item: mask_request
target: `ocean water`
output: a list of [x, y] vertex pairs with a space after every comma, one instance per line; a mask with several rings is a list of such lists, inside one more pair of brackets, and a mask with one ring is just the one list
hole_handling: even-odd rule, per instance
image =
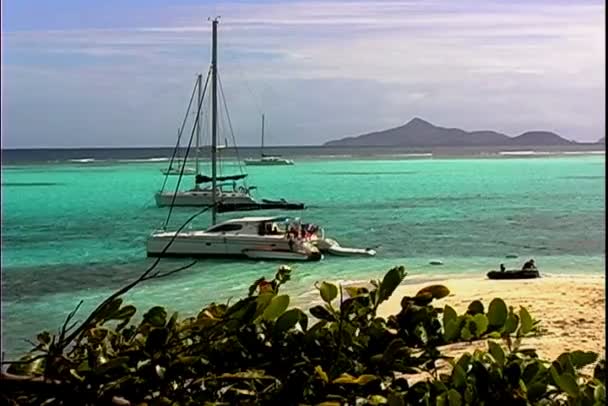
[[[555, 156], [497, 155], [486, 157], [436, 157], [425, 154], [361, 157], [344, 154], [334, 158], [300, 157], [292, 167], [248, 167], [249, 185], [256, 185], [258, 198], [283, 198], [307, 203], [308, 209], [287, 214], [324, 226], [327, 235], [339, 241], [344, 246], [377, 248], [378, 256], [373, 258], [328, 257], [320, 263], [295, 263], [293, 278], [286, 288], [294, 304], [304, 305], [314, 298], [313, 285], [318, 280], [367, 280], [381, 277], [392, 266], [405, 265], [409, 274], [406, 281], [477, 275], [481, 278], [500, 263], [516, 268], [532, 256], [542, 272], [550, 277], [574, 274], [604, 275], [605, 259], [605, 156], [601, 154], [563, 154]], [[80, 318], [116, 289], [137, 277], [153, 261], [145, 257], [145, 237], [164, 222], [168, 209], [155, 207], [153, 196], [164, 180], [160, 171], [168, 162], [152, 158], [94, 161], [84, 156], [51, 163], [41, 159], [2, 166], [2, 348], [8, 358], [29, 347], [24, 341], [44, 329], [55, 331], [80, 299], [84, 299]], [[205, 260], [174, 276], [140, 285], [126, 297], [143, 313], [148, 306], [163, 305], [182, 314], [193, 313], [207, 303], [241, 297], [253, 281], [263, 275], [271, 278], [280, 262], [267, 261]], [[170, 223], [176, 227], [199, 209], [176, 208]], [[180, 260], [162, 260], [161, 267], [168, 270], [188, 262]], [[210, 216], [203, 214], [193, 222], [193, 227], [207, 227]], [[247, 215], [285, 214], [274, 212], [219, 215], [221, 219]], [[428, 265], [433, 258], [443, 260], [444, 266]], [[184, 179], [184, 187], [191, 187], [192, 179]], [[508, 254], [518, 255], [517, 259], [505, 259]]]

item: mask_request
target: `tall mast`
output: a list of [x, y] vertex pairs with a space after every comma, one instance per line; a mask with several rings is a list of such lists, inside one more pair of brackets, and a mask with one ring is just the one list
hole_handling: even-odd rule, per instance
[[263, 113], [262, 116], [262, 130], [261, 147], [261, 155], [263, 158], [264, 142], [264, 126], [265, 122], [264, 118], [265, 118]]
[[211, 161], [212, 189], [212, 225], [216, 224], [216, 205], [217, 201], [216, 184], [216, 164], [217, 142], [217, 30], [218, 20], [217, 18], [212, 21], [212, 58], [211, 62], [212, 84], [212, 120]]
[[[197, 111], [196, 120], [197, 124], [196, 133], [195, 158], [195, 172], [197, 176], [200, 173], [199, 168], [199, 151], [200, 145], [201, 123], [201, 117], [200, 112], [201, 114], [202, 96], [202, 74], [198, 74], [197, 85], [197, 93], [198, 91], [197, 100], [198, 100], [197, 107]], [[195, 188], [197, 185], [195, 179]]]

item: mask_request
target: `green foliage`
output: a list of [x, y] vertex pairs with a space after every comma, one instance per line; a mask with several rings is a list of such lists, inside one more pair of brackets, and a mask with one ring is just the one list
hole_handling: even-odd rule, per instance
[[[259, 279], [251, 285], [247, 296], [231, 305], [210, 303], [195, 316], [182, 319], [161, 307], [153, 307], [143, 314], [140, 324], [129, 324], [136, 310], [118, 298], [105, 302], [67, 341], [65, 327], [57, 337], [45, 332], [39, 334], [34, 349], [19, 362], [11, 364], [7, 372], [15, 375], [44, 376], [49, 387], [13, 385], [8, 399], [23, 404], [100, 404], [127, 400], [132, 404], [306, 404], [339, 405], [343, 404], [396, 405], [556, 404], [592, 405], [605, 403], [605, 363], [597, 363], [594, 379], [582, 379], [578, 369], [596, 362], [597, 354], [579, 351], [562, 354], [553, 364], [540, 360], [533, 350], [519, 348], [522, 336], [537, 333], [537, 323], [522, 306], [517, 314], [500, 299], [493, 299], [486, 312], [482, 302], [473, 301], [462, 315], [449, 306], [435, 307], [433, 301], [450, 295], [446, 286], [434, 285], [420, 290], [414, 297], [402, 297], [400, 311], [387, 319], [377, 316], [378, 306], [389, 298], [406, 276], [403, 266], [391, 269], [381, 281], [371, 281], [372, 288], [344, 287], [325, 282], [316, 285], [323, 303], [309, 309], [314, 325], [304, 311], [289, 307], [289, 296], [279, 293], [281, 286], [290, 279], [291, 269], [282, 266], [273, 280]], [[506, 345], [489, 340], [487, 351], [479, 351], [449, 360], [452, 366], [450, 373], [439, 373], [436, 362], [445, 358], [437, 347], [451, 342], [501, 337]], [[433, 377], [410, 386], [407, 376], [422, 371], [430, 372]]]

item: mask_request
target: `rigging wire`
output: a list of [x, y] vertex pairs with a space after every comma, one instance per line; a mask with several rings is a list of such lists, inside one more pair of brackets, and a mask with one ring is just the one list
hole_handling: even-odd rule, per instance
[[222, 82], [219, 73], [218, 76], [218, 80], [221, 97], [224, 105], [224, 109], [225, 109], [228, 122], [231, 136], [234, 144], [235, 152], [240, 173], [244, 173], [241, 162], [239, 151], [234, 134], [233, 128], [230, 117], [227, 107], [225, 95], [224, 94]]
[[[180, 128], [178, 132], [178, 137], [175, 149], [174, 150], [169, 164], [169, 168], [172, 168], [175, 157], [179, 148], [180, 141], [191, 107], [198, 85], [198, 78], [195, 83], [185, 115]], [[167, 171], [163, 184], [161, 188], [161, 192], [163, 192], [167, 182], [170, 175], [170, 171]], [[182, 166], [186, 166], [186, 158], [184, 158], [184, 162]]]
[[[203, 104], [202, 102], [206, 93], [207, 88], [210, 76], [211, 76], [211, 70], [209, 70], [202, 93], [200, 102], [198, 104], [197, 108], [198, 110], [195, 121], [192, 127], [191, 135], [189, 140], [188, 147], [185, 153], [184, 158], [184, 162], [186, 162], [190, 151], [195, 133], [196, 128], [199, 122], [200, 116], [200, 111]], [[165, 222], [163, 226], [163, 229], [167, 227], [169, 221], [173, 210], [175, 201], [178, 193], [180, 184], [182, 179], [185, 168], [185, 163], [182, 165], [180, 173], [172, 199], [168, 214]], [[198, 84], [198, 78], [197, 81]]]

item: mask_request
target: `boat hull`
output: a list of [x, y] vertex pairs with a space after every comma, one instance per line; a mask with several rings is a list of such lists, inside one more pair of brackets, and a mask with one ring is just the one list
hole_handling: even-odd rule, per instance
[[503, 272], [499, 271], [491, 271], [486, 274], [489, 279], [501, 280], [520, 279], [529, 279], [538, 278], [541, 276], [537, 270], [508, 270]]
[[269, 160], [249, 159], [245, 159], [244, 161], [247, 166], [287, 166], [294, 165], [294, 162], [290, 160]]
[[175, 233], [162, 232], [151, 235], [147, 242], [147, 256], [152, 257], [185, 257], [208, 258], [242, 258], [311, 261], [317, 261], [323, 258], [318, 249], [310, 244], [300, 244], [292, 242], [281, 236], [274, 237], [249, 235], [226, 235], [221, 233], [215, 234], [196, 231], [179, 233], [174, 239]]
[[[155, 194], [155, 200], [158, 207], [167, 207], [172, 205], [177, 206], [199, 207], [212, 206], [213, 202], [213, 197], [211, 191], [202, 190], [200, 191], [192, 191], [178, 192], [173, 202], [174, 192], [159, 192]], [[216, 200], [231, 205], [249, 205], [256, 204], [256, 201], [249, 194], [240, 192], [222, 192], [217, 193]]]

